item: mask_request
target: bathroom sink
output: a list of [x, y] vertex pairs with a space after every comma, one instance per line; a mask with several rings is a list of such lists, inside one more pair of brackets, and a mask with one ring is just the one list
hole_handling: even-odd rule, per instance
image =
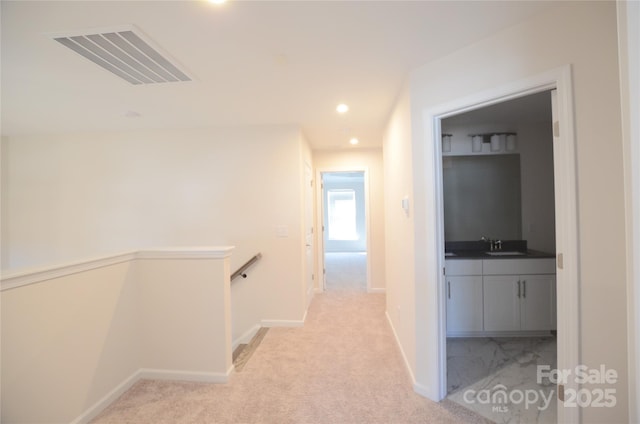
[[526, 255], [526, 253], [518, 251], [491, 251], [485, 253], [491, 256], [519, 256]]

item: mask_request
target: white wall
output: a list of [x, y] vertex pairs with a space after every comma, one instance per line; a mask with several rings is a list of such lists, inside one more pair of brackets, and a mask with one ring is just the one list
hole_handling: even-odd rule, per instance
[[[229, 278], [230, 274], [229, 260], [212, 260], [190, 259], [170, 260], [156, 258], [136, 260], [134, 272], [131, 278], [137, 286], [136, 316], [139, 327], [138, 341], [142, 360], [142, 367], [154, 370], [193, 371], [216, 373], [224, 373], [229, 371], [232, 365], [231, 336], [231, 307]], [[191, 369], [181, 369], [185, 364], [189, 364]]]
[[[369, 211], [370, 227], [368, 260], [370, 264], [371, 275], [369, 276], [372, 290], [385, 290], [385, 218], [384, 203], [385, 193], [384, 186], [385, 182], [382, 153], [381, 149], [351, 149], [349, 150], [317, 150], [313, 152], [314, 166], [316, 170], [335, 171], [343, 171], [367, 169], [369, 180]], [[320, 204], [315, 208], [319, 213]], [[316, 185], [317, 190], [321, 189]], [[321, 233], [316, 231], [316, 235]]]
[[87, 421], [140, 378], [161, 378], [215, 382], [225, 382], [232, 369], [229, 285], [229, 248], [150, 252], [133, 252], [15, 276], [2, 276], [2, 421], [14, 423]]
[[[4, 270], [71, 260], [126, 250], [157, 246], [236, 245], [231, 264], [232, 272], [258, 252], [264, 256], [250, 271], [247, 280], [237, 280], [232, 289], [234, 340], [264, 320], [302, 320], [306, 308], [303, 292], [302, 184], [301, 162], [304, 157], [310, 158], [310, 151], [298, 129], [291, 126], [264, 126], [260, 127], [222, 128], [15, 137], [3, 140], [3, 172], [2, 189], [6, 202], [2, 219], [4, 230], [2, 241]], [[276, 237], [276, 226], [286, 227], [288, 237]]]
[[405, 83], [399, 95], [387, 126], [383, 141], [385, 186], [385, 225], [386, 279], [387, 283], [386, 298], [386, 313], [391, 325], [414, 383], [416, 367], [416, 286], [412, 267], [415, 261], [414, 240], [414, 206], [411, 201], [408, 215], [402, 208], [402, 200], [406, 196], [413, 200], [413, 183], [410, 172], [412, 157], [411, 141], [412, 137], [411, 118], [411, 107], [409, 85]]
[[[427, 268], [436, 262], [424, 259], [436, 257], [427, 240], [436, 236], [433, 228], [425, 228], [425, 221], [435, 221], [427, 200], [435, 183], [433, 169], [426, 164], [425, 143], [434, 142], [431, 134], [424, 134], [423, 114], [426, 110], [568, 64], [572, 65], [574, 89], [580, 247], [580, 273], [581, 361], [590, 368], [603, 364], [618, 371], [616, 408], [587, 408], [583, 415], [585, 422], [626, 422], [628, 409], [626, 329], [625, 238], [619, 82], [618, 77], [615, 2], [563, 2], [556, 5], [555, 9], [478, 42], [441, 59], [425, 65], [413, 72], [410, 85], [412, 129], [411, 140], [396, 128], [393, 114], [388, 127], [389, 137], [385, 147], [385, 176], [388, 180], [387, 210], [394, 209], [399, 193], [413, 187], [414, 216], [408, 221], [388, 216], [387, 234], [396, 234], [395, 246], [412, 245], [416, 256], [387, 254], [387, 272], [397, 277], [390, 281], [389, 292], [400, 291], [388, 308], [401, 307], [400, 322], [416, 322], [415, 333], [399, 331], [402, 348], [407, 353], [413, 349], [419, 361], [410, 362], [418, 384], [432, 380], [438, 371], [437, 359], [430, 348], [438, 337], [431, 330], [436, 328], [422, 312], [436, 306], [424, 288], [433, 283], [426, 277], [438, 271]], [[393, 157], [404, 157], [408, 160], [403, 167], [394, 166]], [[415, 309], [414, 299], [421, 299], [421, 308]], [[407, 283], [398, 283], [400, 273], [404, 274]], [[407, 114], [403, 104], [394, 112]]]
[[110, 391], [132, 375], [140, 368], [140, 346], [137, 342], [139, 331], [136, 315], [137, 287], [129, 281], [130, 263], [122, 263], [85, 273], [76, 274], [42, 283], [2, 292], [2, 422], [69, 422], [81, 414]]
[[553, 139], [551, 117], [549, 115], [549, 122], [545, 124], [515, 122], [507, 126], [491, 124], [473, 125], [446, 125], [446, 119], [443, 123], [442, 133], [452, 133], [452, 154], [458, 154], [473, 155], [470, 148], [471, 140], [468, 134], [498, 132], [517, 132], [517, 152], [520, 156], [522, 224], [522, 239], [528, 241], [528, 248], [546, 252], [555, 253], [555, 236], [553, 158]]
[[8, 263], [8, 249], [5, 249], [5, 244], [3, 240], [8, 233], [8, 220], [3, 217], [8, 216], [7, 209], [8, 190], [6, 190], [8, 182], [8, 160], [7, 162], [8, 154], [7, 150], [8, 140], [5, 136], [0, 137], [0, 264]]
[[523, 239], [528, 240], [528, 248], [546, 252], [555, 253], [555, 209], [554, 186], [553, 149], [553, 136], [551, 123], [547, 125], [534, 124], [522, 125], [518, 127], [518, 141], [521, 151], [522, 220]]

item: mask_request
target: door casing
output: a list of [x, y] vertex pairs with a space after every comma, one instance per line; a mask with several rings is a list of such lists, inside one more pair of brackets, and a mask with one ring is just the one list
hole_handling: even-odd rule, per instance
[[313, 176], [313, 171], [311, 165], [305, 162], [305, 175], [304, 182], [305, 186], [304, 193], [304, 219], [305, 255], [305, 263], [306, 267], [305, 276], [306, 281], [305, 288], [306, 307], [308, 308], [311, 302], [314, 292], [314, 284], [315, 276], [313, 251], [314, 247], [313, 238], [314, 234], [313, 203], [313, 189], [314, 185]]
[[[444, 226], [441, 148], [441, 120], [454, 115], [527, 95], [555, 89], [557, 103], [555, 111], [559, 133], [554, 139], [554, 182], [556, 213], [556, 249], [563, 268], [557, 267], [558, 369], [574, 369], [579, 364], [580, 352], [579, 325], [579, 253], [578, 232], [576, 154], [573, 115], [573, 101], [571, 67], [567, 65], [533, 77], [457, 100], [424, 111], [423, 122], [425, 133], [425, 169], [433, 169], [435, 185], [426, 195], [432, 209], [426, 221], [425, 228], [436, 229], [434, 238], [425, 236], [430, 251], [437, 254], [423, 258], [416, 257], [416, 261], [425, 260], [429, 271], [426, 281], [416, 279], [416, 285], [424, 284], [429, 298], [437, 300], [437, 308], [430, 308], [429, 299], [417, 299], [416, 306], [427, 309], [427, 334], [416, 331], [416, 343], [427, 350], [434, 349], [429, 356], [437, 358], [436, 364], [420, 364], [426, 369], [432, 368], [430, 381], [415, 382], [416, 391], [438, 402], [446, 396], [446, 299], [444, 287], [445, 281], [442, 271], [444, 267]], [[558, 413], [558, 422], [580, 422], [580, 408], [562, 408], [559, 402]], [[565, 388], [578, 389], [576, 383], [569, 381]], [[437, 340], [428, 340], [428, 333], [437, 335]]]
[[316, 279], [317, 283], [315, 288], [316, 292], [323, 292], [325, 289], [325, 260], [324, 255], [325, 251], [324, 242], [324, 218], [325, 210], [323, 188], [322, 184], [323, 178], [323, 174], [329, 173], [346, 172], [362, 172], [364, 176], [364, 195], [366, 246], [367, 255], [366, 268], [367, 275], [366, 280], [367, 292], [375, 291], [371, 287], [371, 263], [369, 255], [371, 250], [370, 213], [369, 186], [369, 172], [368, 167], [356, 167], [340, 167], [320, 168], [316, 170], [316, 181], [318, 181], [316, 193], [317, 217], [316, 228], [318, 229], [317, 233], [317, 254], [318, 272], [319, 278]]

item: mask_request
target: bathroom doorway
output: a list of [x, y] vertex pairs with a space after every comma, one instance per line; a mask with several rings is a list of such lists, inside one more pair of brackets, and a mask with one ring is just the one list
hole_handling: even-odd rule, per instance
[[346, 290], [367, 291], [368, 285], [368, 259], [367, 255], [368, 237], [366, 186], [366, 171], [337, 171], [335, 172], [321, 172], [322, 238], [323, 286], [323, 290]]
[[[441, 121], [442, 145], [441, 149], [445, 267], [446, 343], [446, 362], [447, 398], [496, 422], [518, 419], [527, 422], [556, 422], [557, 412], [554, 386], [537, 381], [537, 366], [557, 369], [556, 282], [556, 243], [552, 90], [546, 90], [448, 117]], [[538, 409], [516, 404], [495, 405], [479, 402], [477, 396], [483, 389], [511, 391], [523, 389], [534, 390], [543, 396]]]

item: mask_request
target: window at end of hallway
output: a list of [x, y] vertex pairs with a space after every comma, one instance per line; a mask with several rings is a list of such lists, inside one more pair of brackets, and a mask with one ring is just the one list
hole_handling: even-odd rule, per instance
[[328, 198], [328, 236], [329, 240], [358, 240], [358, 235], [356, 225], [356, 204], [355, 191], [350, 189], [339, 189], [335, 190], [328, 190], [327, 194]]

